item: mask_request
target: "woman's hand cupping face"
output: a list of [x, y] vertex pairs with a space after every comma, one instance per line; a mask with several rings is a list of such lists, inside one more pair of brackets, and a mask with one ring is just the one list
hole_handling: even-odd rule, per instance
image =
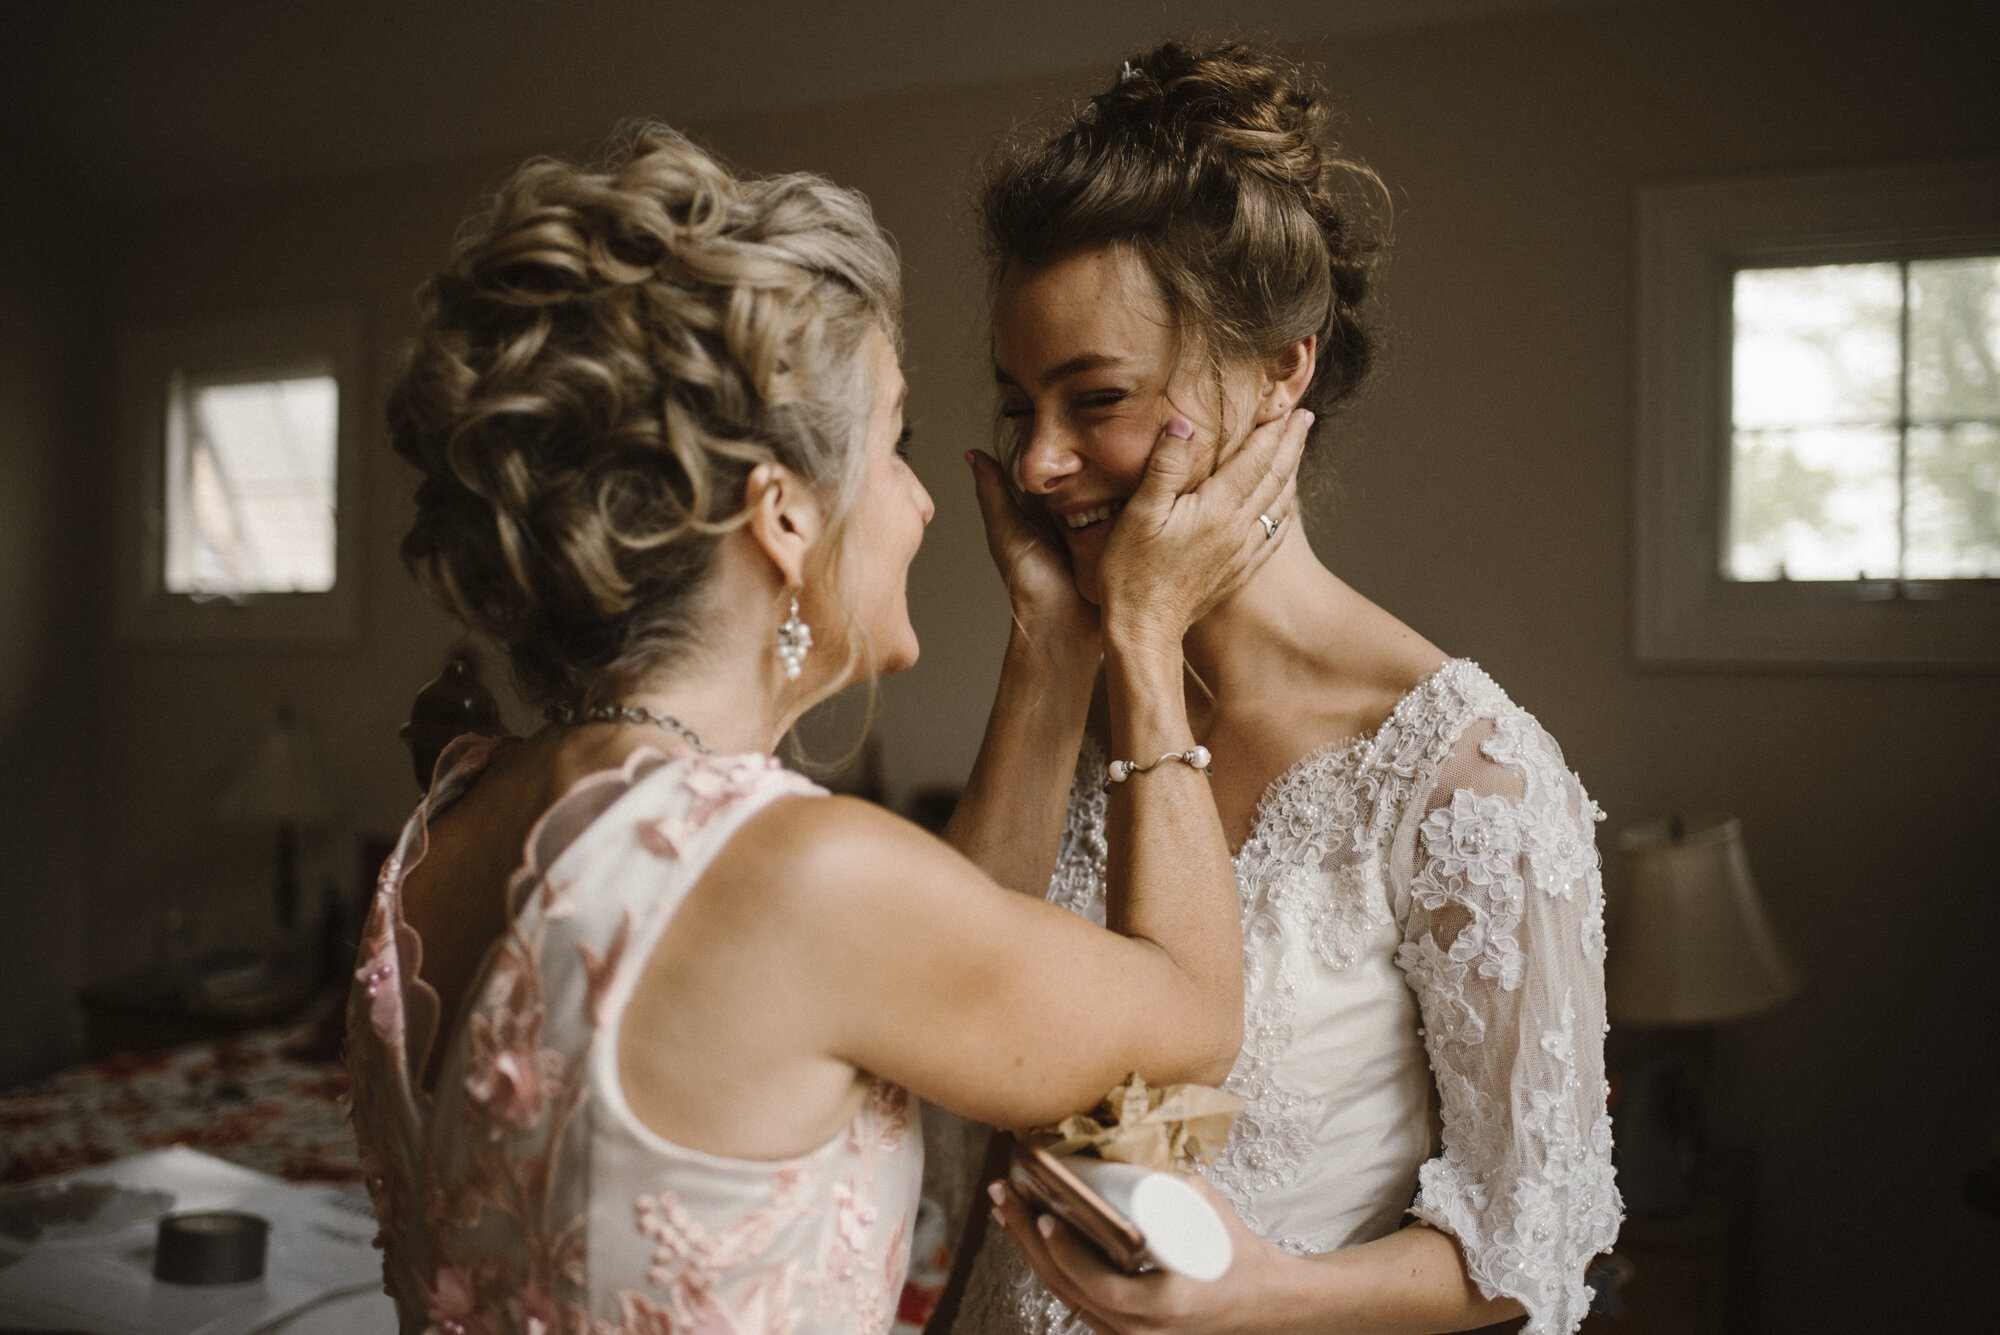
[[1072, 644], [1080, 650], [1096, 650], [1100, 628], [1097, 608], [1079, 594], [1069, 561], [1041, 527], [1032, 521], [1006, 483], [1001, 465], [985, 452], [968, 452], [990, 553], [1005, 582], [1013, 617], [1038, 640], [1047, 631], [1049, 644]]
[[1107, 538], [1097, 574], [1105, 617], [1146, 631], [1177, 636], [1245, 582], [1270, 558], [1295, 514], [1298, 466], [1314, 414], [1300, 410], [1261, 424], [1205, 478], [1200, 474], [1206, 453], [1192, 425], [1179, 417], [1169, 423], [1149, 458], [1145, 474]]
[[1229, 1271], [1209, 1284], [1160, 1270], [1131, 1277], [1111, 1267], [1079, 1236], [1051, 1216], [1036, 1216], [1005, 1186], [996, 1182], [994, 1216], [1046, 1287], [1099, 1335], [1165, 1335], [1223, 1335], [1266, 1328], [1270, 1323], [1276, 1267], [1297, 1262], [1251, 1232], [1205, 1180], [1197, 1176], [1189, 1180], [1213, 1204], [1229, 1231], [1234, 1256]]

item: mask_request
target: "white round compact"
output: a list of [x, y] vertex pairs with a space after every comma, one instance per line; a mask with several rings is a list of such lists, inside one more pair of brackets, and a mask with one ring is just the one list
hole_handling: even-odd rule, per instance
[[1162, 1268], [1208, 1283], [1220, 1278], [1229, 1268], [1233, 1252], [1228, 1230], [1210, 1202], [1182, 1177], [1133, 1165], [1077, 1156], [1064, 1159], [1063, 1164], [1144, 1235], [1147, 1258]]

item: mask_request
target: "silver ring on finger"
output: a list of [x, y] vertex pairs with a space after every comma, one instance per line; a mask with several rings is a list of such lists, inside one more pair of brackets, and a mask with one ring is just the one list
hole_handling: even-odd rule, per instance
[[1266, 541], [1275, 537], [1282, 523], [1282, 519], [1273, 519], [1266, 514], [1259, 514], [1258, 521], [1263, 527]]

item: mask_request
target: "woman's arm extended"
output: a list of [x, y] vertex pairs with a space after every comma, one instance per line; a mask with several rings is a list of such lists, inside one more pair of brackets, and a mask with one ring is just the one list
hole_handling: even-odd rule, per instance
[[[737, 842], [773, 862], [769, 876], [800, 886], [779, 915], [795, 948], [795, 998], [818, 998], [809, 1011], [829, 1055], [901, 1083], [922, 1098], [978, 1120], [1012, 1128], [1051, 1121], [1088, 1106], [1135, 1069], [1152, 1081], [1215, 1080], [1225, 1074], [1240, 1047], [1242, 954], [1237, 891], [1207, 778], [1188, 765], [1170, 763], [1132, 780], [1115, 803], [1130, 828], [1110, 866], [1111, 931], [996, 884], [952, 850], [878, 810], [841, 800], [786, 803]], [[1179, 690], [1179, 637], [1125, 638], [1108, 634], [1107, 683], [1114, 737], [1151, 757], [1193, 746]], [[745, 865], [732, 880], [758, 877], [758, 868]]]
[[1093, 624], [1087, 634], [1067, 634], [1044, 625], [1039, 634], [1017, 615], [1005, 654], [1001, 678], [977, 760], [943, 838], [1003, 886], [1040, 898], [1048, 893], [1100, 658], [1100, 638]]
[[[1242, 952], [1237, 887], [1207, 777], [1191, 765], [1168, 761], [1116, 787], [1110, 805], [1112, 851], [1107, 868], [1108, 932], [1032, 897], [1003, 888], [952, 850], [864, 803], [788, 802], [747, 828], [728, 878], [770, 904], [765, 945], [790, 961], [785, 986], [825, 1054], [892, 1079], [953, 1111], [1001, 1126], [1033, 1125], [1088, 1107], [1133, 1069], [1156, 1081], [1221, 1079], [1240, 1046]], [[1194, 747], [1180, 680], [1186, 627], [1259, 560], [1263, 530], [1255, 515], [1288, 504], [1307, 422], [1262, 431], [1208, 476], [1190, 436], [1171, 432], [1154, 453], [1102, 563], [1104, 672], [1114, 755], [1145, 762]]]
[[968, 452], [990, 553], [1006, 587], [1012, 624], [1000, 682], [977, 760], [944, 838], [999, 883], [1039, 898], [1046, 894], [1064, 822], [1067, 801], [1102, 651], [1099, 611], [1079, 595], [1067, 560], [1029, 520], [1006, 485], [1000, 464], [984, 453]]

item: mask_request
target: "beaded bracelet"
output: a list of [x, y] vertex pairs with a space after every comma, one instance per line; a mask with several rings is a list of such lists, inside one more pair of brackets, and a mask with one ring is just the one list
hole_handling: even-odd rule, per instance
[[1149, 764], [1141, 765], [1133, 761], [1113, 760], [1106, 765], [1106, 776], [1103, 786], [1106, 791], [1114, 784], [1123, 783], [1133, 775], [1147, 772], [1168, 761], [1177, 761], [1187, 764], [1206, 776], [1213, 776], [1210, 768], [1211, 754], [1205, 746], [1197, 745], [1186, 751], [1165, 753]]

